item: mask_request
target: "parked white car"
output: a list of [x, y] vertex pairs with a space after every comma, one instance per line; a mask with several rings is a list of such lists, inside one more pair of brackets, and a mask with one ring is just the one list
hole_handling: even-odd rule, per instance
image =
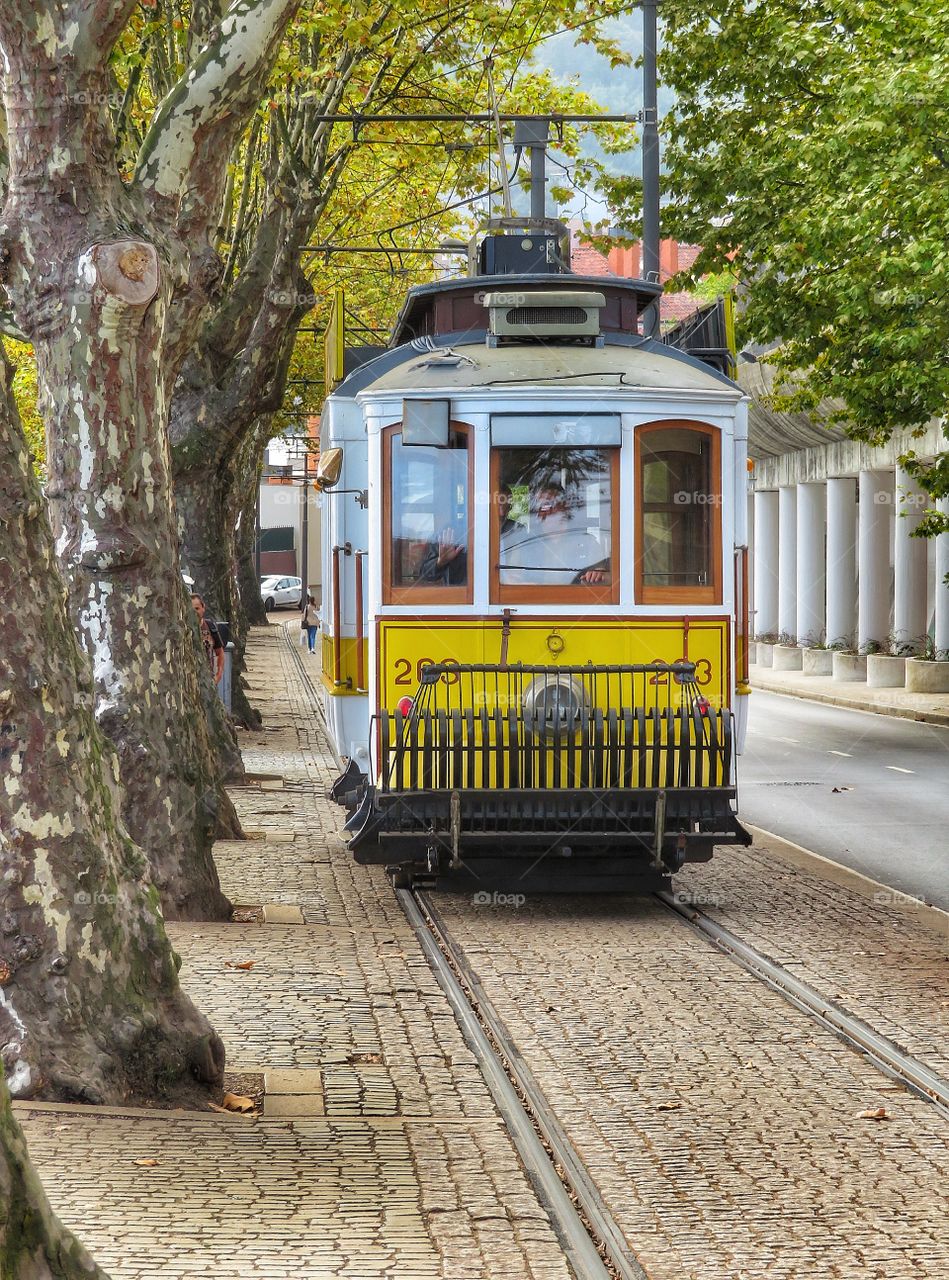
[[302, 580], [300, 577], [271, 575], [261, 579], [261, 598], [267, 611], [271, 611], [277, 608], [288, 607], [300, 608], [302, 600]]

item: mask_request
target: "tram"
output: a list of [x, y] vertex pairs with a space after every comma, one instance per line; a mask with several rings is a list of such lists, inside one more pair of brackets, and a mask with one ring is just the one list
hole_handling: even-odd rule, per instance
[[576, 892], [652, 888], [688, 862], [707, 861], [716, 845], [751, 843], [737, 816], [736, 769], [747, 705], [747, 405], [737, 383], [702, 359], [642, 334], [642, 317], [661, 289], [647, 281], [571, 274], [567, 229], [554, 219], [498, 219], [470, 257], [469, 275], [411, 289], [388, 348], [352, 368], [327, 398], [322, 415], [320, 467], [324, 560], [322, 678], [328, 731], [345, 766], [332, 795], [348, 808], [348, 843], [357, 862], [384, 864], [405, 879]]

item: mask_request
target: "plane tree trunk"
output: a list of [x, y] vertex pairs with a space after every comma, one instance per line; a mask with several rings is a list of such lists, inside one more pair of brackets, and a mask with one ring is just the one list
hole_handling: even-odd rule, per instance
[[25, 1139], [11, 1111], [9, 1095], [0, 1079], [0, 1275], [6, 1280], [108, 1280], [79, 1243], [63, 1226], [55, 1216], [28, 1156]]
[[108, 1103], [163, 1094], [177, 1100], [201, 1095], [194, 1081], [219, 1082], [225, 1059], [221, 1042], [179, 987], [176, 960], [166, 936], [156, 891], [148, 878], [148, 863], [120, 823], [117, 757], [95, 722], [92, 671], [68, 617], [47, 519], [22, 432], [11, 406], [4, 362], [0, 364], [0, 597], [17, 603], [0, 614], [0, 1054], [6, 1083], [13, 1095]]
[[146, 852], [168, 918], [226, 918], [229, 912], [210, 853], [215, 832], [237, 822], [223, 789], [202, 695], [188, 598], [180, 574], [167, 433], [169, 391], [221, 268], [208, 243], [232, 146], [259, 97], [279, 41], [299, 0], [237, 0], [178, 85], [158, 108], [132, 181], [121, 180], [109, 113], [111, 49], [136, 6], [133, 0], [5, 0], [0, 15], [9, 170], [3, 229], [3, 278], [18, 322], [34, 345], [49, 443], [49, 499], [57, 549], [66, 575], [71, 613], [94, 668], [96, 719], [117, 750], [129, 831]]

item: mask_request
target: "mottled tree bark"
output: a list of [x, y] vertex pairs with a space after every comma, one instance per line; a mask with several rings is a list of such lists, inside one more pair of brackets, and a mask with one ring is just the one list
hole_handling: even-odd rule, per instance
[[217, 1083], [223, 1070], [223, 1045], [182, 991], [146, 860], [127, 835], [118, 816], [118, 768], [115, 754], [95, 723], [92, 669], [66, 613], [64, 590], [39, 489], [30, 467], [27, 446], [7, 393], [6, 364], [0, 360], [0, 598], [16, 603], [0, 616], [0, 1056], [8, 1087], [15, 1097], [53, 1097], [101, 1103], [164, 1093], [175, 1099], [194, 1095], [194, 1079]]
[[6, 1280], [108, 1280], [79, 1243], [62, 1225], [55, 1216], [28, 1156], [23, 1135], [12, 1114], [8, 1092], [0, 1079], [0, 1275]]
[[50, 447], [49, 503], [74, 619], [94, 665], [97, 720], [117, 748], [129, 830], [149, 856], [166, 915], [173, 918], [225, 918], [229, 911], [210, 853], [215, 832], [236, 821], [223, 790], [202, 695], [188, 600], [180, 576], [167, 435], [169, 390], [220, 269], [208, 242], [231, 148], [260, 94], [281, 35], [299, 0], [238, 0], [156, 114], [133, 181], [121, 181], [108, 112], [110, 50], [136, 5], [133, 0], [6, 0], [0, 10], [0, 38], [10, 166], [4, 219], [4, 278], [18, 321], [35, 346]]

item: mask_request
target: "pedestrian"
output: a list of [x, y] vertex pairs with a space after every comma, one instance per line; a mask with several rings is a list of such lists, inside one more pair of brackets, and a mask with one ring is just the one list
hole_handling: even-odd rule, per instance
[[225, 658], [225, 648], [217, 627], [207, 615], [206, 605], [202, 596], [197, 593], [191, 593], [191, 601], [198, 620], [200, 635], [215, 684], [219, 684], [224, 674]]
[[312, 594], [308, 594], [302, 610], [301, 627], [306, 629], [309, 652], [315, 653], [316, 640], [318, 629], [320, 625], [320, 616], [316, 601]]

